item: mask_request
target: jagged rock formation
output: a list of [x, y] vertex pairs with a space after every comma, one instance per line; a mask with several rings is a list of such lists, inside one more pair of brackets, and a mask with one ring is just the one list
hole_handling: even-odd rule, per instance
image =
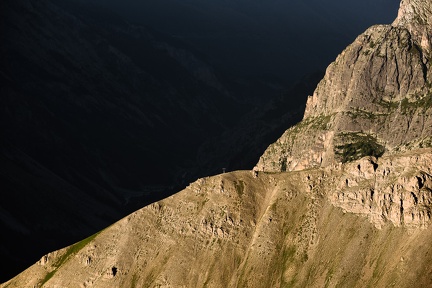
[[431, 2], [425, 1], [402, 1], [398, 19], [391, 25], [380, 25], [371, 27], [361, 35], [328, 67], [325, 77], [319, 84], [313, 95], [309, 97], [303, 121], [287, 131], [277, 142], [270, 146], [261, 158], [255, 169], [265, 171], [301, 170], [305, 168], [325, 166], [339, 162], [345, 162], [365, 156], [379, 156], [417, 147], [429, 147], [432, 142], [432, 79], [429, 44], [430, 40]]
[[425, 52], [430, 53], [431, 51], [431, 42], [432, 32], [430, 28], [432, 20], [431, 18], [432, 12], [432, 7], [430, 1], [418, 0], [404, 0], [401, 4], [397, 18], [392, 25], [406, 27], [410, 32], [413, 37], [417, 43], [419, 43], [422, 48]]
[[254, 171], [238, 171], [198, 180], [176, 195], [141, 209], [104, 230], [76, 244], [42, 257], [40, 261], [0, 287], [430, 287], [432, 283], [432, 248], [430, 241], [432, 234], [432, 160], [431, 77], [428, 49], [419, 42], [420, 29], [408, 19], [416, 19], [417, 10], [421, 19], [430, 19], [431, 3], [424, 1], [402, 1], [400, 14], [392, 26], [376, 26], [369, 29], [344, 51], [328, 69], [325, 77], [308, 101], [304, 120], [286, 132], [261, 158]]
[[339, 170], [342, 178], [335, 179], [334, 184], [328, 183], [329, 199], [332, 204], [346, 211], [367, 216], [378, 229], [388, 220], [396, 227], [421, 228], [426, 228], [430, 225], [432, 202], [432, 158], [431, 149], [423, 151], [412, 151], [396, 157], [391, 156], [378, 159], [371, 157], [367, 157], [355, 162], [348, 163]]

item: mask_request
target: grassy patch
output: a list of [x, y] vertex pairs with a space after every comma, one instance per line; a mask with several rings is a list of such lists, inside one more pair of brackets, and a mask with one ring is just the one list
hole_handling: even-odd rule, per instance
[[316, 130], [325, 130], [327, 129], [327, 125], [329, 124], [332, 117], [332, 115], [319, 115], [315, 117], [310, 117], [306, 119], [299, 123], [299, 128], [303, 128], [307, 127]]
[[412, 99], [405, 98], [400, 101], [386, 101], [381, 99], [376, 103], [390, 110], [396, 110], [396, 109], [400, 110], [400, 113], [404, 115], [412, 114], [414, 111], [421, 112], [425, 112], [432, 107], [432, 94], [429, 94], [421, 96], [419, 95], [414, 95]]
[[296, 280], [294, 275], [292, 278], [289, 282], [286, 282], [286, 280], [284, 276], [284, 274], [287, 269], [290, 262], [294, 262], [295, 261], [296, 249], [294, 246], [289, 246], [291, 247], [286, 247], [283, 249], [281, 266], [280, 268], [281, 286], [284, 287], [291, 287], [295, 284]]
[[138, 280], [139, 278], [135, 273], [132, 278], [131, 284], [131, 288], [136, 288], [137, 286]]
[[305, 130], [327, 130], [333, 114], [329, 114], [331, 115], [319, 115], [315, 117], [311, 117], [307, 118], [300, 122], [296, 125], [292, 127], [287, 131], [290, 135], [294, 137], [298, 134], [300, 133], [304, 133]]
[[432, 94], [428, 94], [430, 95], [425, 95], [424, 97], [420, 97], [414, 101], [411, 102], [406, 98], [401, 101], [401, 107], [402, 111], [404, 111], [412, 109], [420, 109], [418, 108], [425, 110], [430, 109], [432, 106]]
[[282, 172], [286, 172], [287, 170], [287, 158], [285, 157], [281, 159], [280, 160], [280, 171]]
[[243, 195], [245, 186], [243, 181], [241, 180], [237, 181], [235, 181], [234, 184], [237, 194], [241, 197]]
[[89, 243], [101, 232], [98, 232], [75, 244], [71, 245], [63, 255], [53, 264], [54, 270], [48, 273], [42, 281], [40, 285], [41, 285], [41, 287], [53, 277], [53, 276], [62, 265], [67, 262], [68, 259], [72, 256], [76, 254]]
[[152, 271], [145, 276], [144, 283], [142, 287], [149, 287], [153, 284], [156, 279], [157, 276], [155, 270], [153, 269]]
[[409, 150], [417, 148], [431, 148], [432, 146], [432, 136], [430, 136], [417, 140], [419, 139], [416, 139], [414, 140], [397, 147], [393, 150], [397, 151], [400, 151]]
[[385, 151], [384, 146], [378, 144], [376, 138], [370, 135], [366, 135], [358, 133], [345, 133], [343, 134], [338, 134], [339, 138], [342, 138], [344, 144], [336, 146], [334, 151], [339, 160], [343, 163], [354, 161], [366, 156], [381, 157]]
[[351, 119], [355, 119], [359, 118], [373, 120], [377, 118], [377, 116], [381, 116], [376, 114], [375, 113], [360, 109], [361, 108], [356, 107], [354, 110], [348, 111], [346, 112]]
[[387, 101], [386, 101], [382, 99], [377, 100], [379, 101], [374, 101], [374, 102], [383, 107], [388, 109], [389, 110], [393, 110], [398, 108], [399, 106], [399, 102]]
[[422, 139], [419, 143], [419, 148], [427, 148], [432, 147], [432, 137], [428, 137], [424, 139]]

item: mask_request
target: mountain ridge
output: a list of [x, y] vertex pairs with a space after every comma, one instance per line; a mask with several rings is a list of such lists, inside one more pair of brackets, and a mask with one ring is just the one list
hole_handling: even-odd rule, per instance
[[[269, 171], [293, 170], [330, 165], [351, 157], [356, 158], [369, 155], [378, 156], [384, 153], [393, 153], [412, 145], [418, 147], [430, 145], [432, 132], [431, 101], [432, 90], [430, 85], [432, 78], [430, 71], [429, 50], [420, 46], [424, 41], [415, 35], [423, 32], [425, 26], [411, 26], [401, 20], [392, 25], [377, 25], [368, 29], [341, 53], [334, 62], [330, 64], [323, 79], [318, 85], [312, 96], [308, 97], [303, 122], [289, 130], [263, 154], [255, 168], [256, 170]], [[402, 1], [398, 19], [406, 19], [404, 11], [412, 11], [410, 1]], [[356, 156], [353, 146], [366, 145], [369, 151], [360, 151]], [[426, 9], [431, 6], [429, 2], [415, 2], [411, 3], [422, 3]], [[310, 153], [301, 153], [308, 149]], [[429, 19], [431, 15], [425, 12]]]
[[[432, 283], [432, 271], [427, 264], [432, 259], [431, 250], [428, 240], [432, 232], [428, 210], [418, 210], [412, 208], [430, 207], [432, 198], [431, 147], [380, 158], [376, 163], [367, 158], [344, 164], [341, 168], [331, 167], [273, 174], [260, 172], [237, 171], [199, 179], [177, 194], [139, 210], [97, 234], [72, 246], [43, 256], [40, 261], [1, 287], [54, 287], [58, 286], [79, 287], [183, 287], [282, 287], [288, 285], [295, 287], [319, 287], [337, 285], [353, 287], [382, 287], [397, 283], [399, 287], [426, 286]], [[405, 206], [401, 209], [398, 199], [401, 192], [406, 193]], [[394, 181], [379, 181], [378, 177], [401, 180], [396, 186]], [[379, 215], [374, 211], [384, 211], [389, 213]], [[422, 181], [421, 175], [429, 175]]]
[[432, 206], [432, 112], [431, 77], [427, 46], [422, 46], [423, 38], [413, 35], [425, 27], [413, 25], [407, 28], [406, 11], [430, 11], [430, 2], [423, 0], [403, 1], [396, 26], [384, 25], [373, 26], [362, 34], [329, 66], [323, 79], [308, 100], [303, 121], [286, 131], [283, 136], [268, 148], [252, 171], [237, 171], [199, 179], [177, 194], [143, 208], [96, 234], [76, 244], [43, 256], [41, 260], [0, 287], [125, 287], [389, 287], [429, 287], [432, 283], [432, 249], [430, 245]]

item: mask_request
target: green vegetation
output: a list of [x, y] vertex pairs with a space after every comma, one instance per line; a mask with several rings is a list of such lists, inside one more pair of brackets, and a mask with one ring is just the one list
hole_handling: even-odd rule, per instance
[[287, 170], [287, 159], [285, 156], [284, 158], [280, 160], [280, 171], [282, 172], [286, 172]]
[[138, 281], [139, 277], [139, 276], [136, 275], [138, 274], [134, 274], [132, 278], [131, 287], [132, 288], [136, 288], [137, 286]]
[[331, 115], [321, 115], [314, 117], [310, 117], [305, 119], [296, 125], [289, 129], [290, 133], [294, 135], [299, 133], [303, 133], [305, 129], [322, 130], [327, 130], [333, 114], [329, 114]]
[[354, 110], [348, 111], [346, 112], [350, 118], [355, 119], [359, 118], [373, 120], [380, 116], [378, 113], [378, 115], [372, 112], [360, 109], [361, 108], [356, 107]]
[[144, 282], [143, 286], [141, 287], [151, 287], [151, 286], [154, 282], [156, 279], [157, 275], [155, 269], [153, 269], [148, 273], [146, 274], [143, 282]]
[[69, 247], [65, 253], [53, 264], [54, 270], [48, 273], [42, 281], [40, 285], [42, 287], [46, 282], [50, 280], [60, 267], [72, 256], [76, 254], [89, 243], [98, 235], [101, 231], [97, 233], [96, 233], [81, 241], [76, 243]]
[[371, 50], [364, 49], [363, 51], [362, 49], [362, 54], [366, 56], [370, 55], [371, 54]]
[[407, 98], [405, 98], [400, 101], [386, 101], [381, 99], [378, 103], [380, 105], [387, 108], [389, 110], [394, 110], [399, 109], [402, 115], [406, 115], [411, 114], [415, 111], [420, 113], [421, 111], [425, 112], [432, 107], [432, 94], [429, 94], [422, 97], [420, 96], [415, 96], [413, 101], [411, 101]]
[[285, 272], [292, 263], [297, 263], [296, 256], [296, 246], [290, 246], [282, 247], [279, 243], [276, 248], [277, 251], [281, 251], [281, 253], [274, 258], [274, 261], [272, 266], [274, 270], [273, 271], [273, 276], [270, 278], [273, 278], [273, 282], [280, 283], [280, 287], [292, 287], [296, 281], [295, 276], [291, 278], [289, 282], [285, 282], [288, 280], [284, 276]]
[[419, 148], [427, 148], [432, 147], [432, 137], [428, 137], [423, 139], [419, 142]]
[[400, 151], [409, 150], [417, 148], [428, 148], [432, 147], [432, 136], [431, 136], [420, 139], [416, 139], [395, 148], [393, 149], [396, 151]]
[[328, 125], [329, 124], [332, 117], [332, 115], [321, 115], [319, 116], [314, 118], [311, 126], [310, 127], [314, 129], [317, 129], [326, 130]]
[[322, 114], [315, 117], [310, 117], [305, 119], [289, 129], [285, 132], [281, 138], [283, 141], [279, 140], [269, 146], [264, 155], [263, 158], [267, 160], [270, 159], [269, 161], [274, 168], [278, 168], [282, 172], [286, 171], [288, 167], [286, 158], [280, 158], [279, 161], [275, 162], [270, 155], [286, 155], [290, 153], [291, 148], [292, 148], [297, 137], [302, 135], [314, 133], [320, 130], [327, 130], [330, 128], [332, 117], [333, 119], [334, 114], [326, 115]]
[[411, 102], [406, 98], [403, 99], [400, 103], [400, 107], [403, 114], [407, 114], [410, 110], [418, 109], [422, 108], [424, 111], [432, 107], [432, 95], [427, 95], [427, 96], [420, 98], [419, 98], [415, 101]]
[[210, 199], [206, 197], [207, 198], [205, 198], [201, 201], [197, 202], [197, 206], [196, 207], [197, 211], [201, 211], [205, 205]]
[[241, 180], [237, 181], [234, 182], [234, 183], [237, 194], [241, 197], [243, 195], [245, 186], [244, 187], [244, 182]]
[[378, 144], [376, 138], [370, 135], [357, 133], [342, 133], [338, 135], [342, 140], [343, 144], [335, 147], [335, 155], [339, 157], [339, 160], [343, 163], [354, 161], [361, 158], [365, 156], [371, 156], [378, 157], [382, 156], [385, 151], [384, 146]]
[[388, 109], [389, 110], [397, 109], [399, 106], [399, 102], [387, 101], [386, 101], [382, 99], [377, 100], [379, 101], [374, 101], [374, 102], [383, 107]]
[[332, 115], [320, 115], [315, 117], [309, 118], [303, 121], [305, 124], [306, 125], [315, 130], [326, 130], [327, 128], [328, 122], [329, 124], [332, 117]]
[[[296, 254], [296, 247], [292, 246], [285, 249], [284, 248], [283, 255], [283, 270], [281, 274], [282, 279], [281, 280], [282, 287], [294, 287], [297, 281], [298, 281], [297, 277], [298, 278], [297, 274], [293, 275], [291, 279], [289, 279], [289, 283], [288, 281], [287, 283], [285, 277], [283, 277], [284, 273], [287, 269], [288, 268], [288, 264], [292, 262], [296, 262], [295, 258]], [[306, 258], [307, 256], [306, 252], [304, 253], [302, 258], [302, 262], [305, 259], [304, 254], [306, 254]]]

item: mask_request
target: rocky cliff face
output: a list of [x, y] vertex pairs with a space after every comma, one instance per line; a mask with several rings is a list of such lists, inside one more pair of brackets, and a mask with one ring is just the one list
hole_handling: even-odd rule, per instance
[[389, 154], [402, 150], [430, 146], [432, 139], [432, 95], [431, 84], [432, 80], [429, 43], [430, 39], [431, 4], [427, 1], [402, 1], [398, 19], [391, 25], [382, 25], [371, 27], [356, 39], [328, 68], [325, 76], [308, 100], [303, 121], [289, 130], [275, 143], [268, 148], [256, 166], [256, 170], [269, 171], [299, 170], [305, 168], [325, 166], [339, 162], [345, 162], [365, 156], [380, 156], [384, 153]]
[[393, 23], [394, 26], [402, 26], [407, 28], [410, 32], [417, 43], [420, 43], [421, 47], [428, 53], [432, 52], [431, 51], [431, 41], [432, 33], [430, 27], [432, 21], [431, 17], [432, 11], [432, 5], [430, 1], [422, 0], [404, 0], [401, 4], [398, 15], [397, 19]]
[[392, 26], [376, 26], [369, 29], [347, 48], [327, 70], [326, 75], [308, 101], [303, 121], [289, 130], [266, 151], [253, 171], [232, 172], [198, 180], [176, 195], [143, 208], [100, 232], [74, 245], [48, 254], [18, 276], [5, 283], [1, 287], [333, 287], [428, 287], [432, 285], [432, 249], [430, 242], [432, 235], [432, 164], [430, 64], [427, 47], [418, 42], [420, 30], [406, 13], [421, 10], [420, 19], [429, 19], [430, 3], [425, 1], [402, 1], [399, 17]]

